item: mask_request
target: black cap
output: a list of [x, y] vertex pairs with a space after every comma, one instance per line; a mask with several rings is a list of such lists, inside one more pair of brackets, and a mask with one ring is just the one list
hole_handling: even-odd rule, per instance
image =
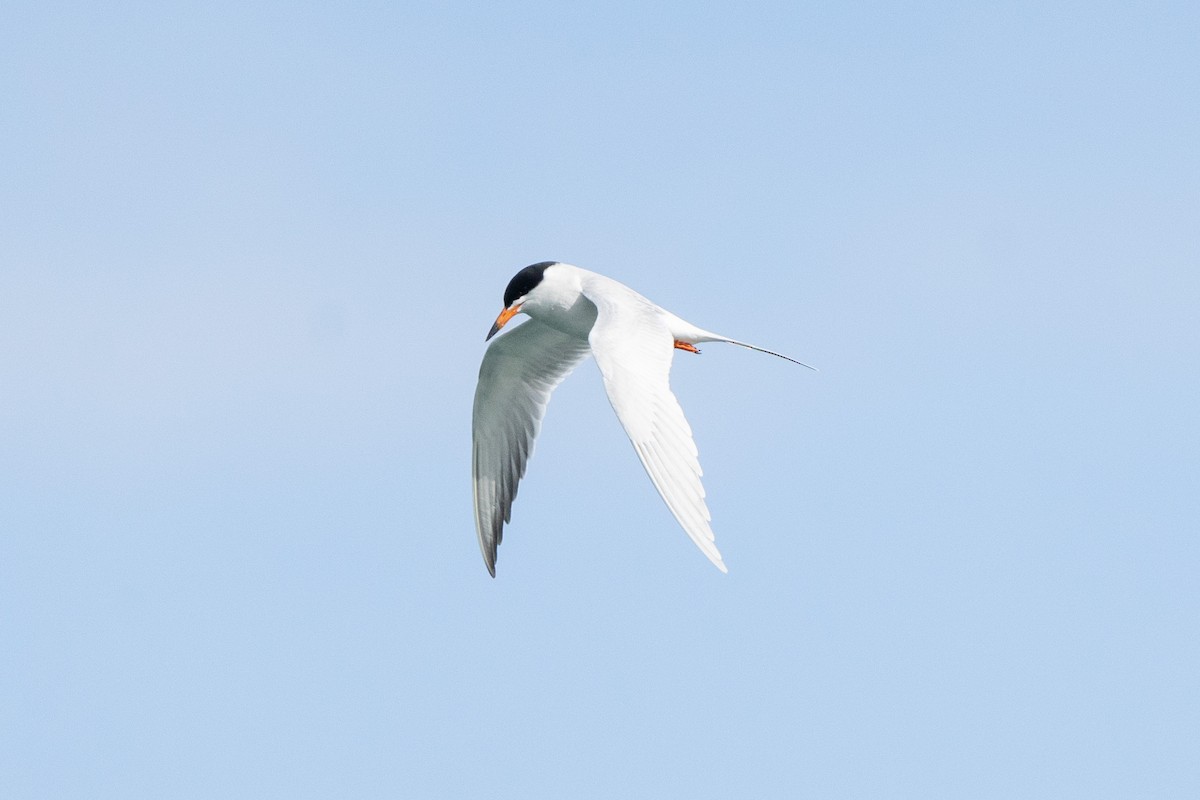
[[528, 266], [519, 271], [510, 281], [504, 293], [504, 305], [507, 309], [517, 300], [526, 295], [536, 287], [543, 279], [545, 270], [559, 262], [545, 261]]

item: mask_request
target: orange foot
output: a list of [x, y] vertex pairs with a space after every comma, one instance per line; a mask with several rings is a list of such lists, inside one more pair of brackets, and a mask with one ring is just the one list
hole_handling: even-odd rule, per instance
[[674, 347], [692, 353], [699, 354], [701, 351], [693, 345], [679, 340], [674, 340]]

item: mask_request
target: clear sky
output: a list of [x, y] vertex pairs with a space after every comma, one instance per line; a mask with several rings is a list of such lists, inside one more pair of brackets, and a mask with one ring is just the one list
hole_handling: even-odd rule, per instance
[[[731, 798], [1176, 798], [1200, 796], [1200, 37], [1196, 3], [145, 3], [17, 2], [0, 7], [0, 790], [4, 798]], [[691, 321], [816, 364], [817, 373], [731, 346], [678, 355], [672, 383], [694, 427], [727, 576], [712, 568], [668, 515], [619, 428], [590, 361], [557, 392], [492, 581], [475, 545], [469, 479], [470, 407], [485, 334], [517, 269], [552, 258], [614, 276]]]

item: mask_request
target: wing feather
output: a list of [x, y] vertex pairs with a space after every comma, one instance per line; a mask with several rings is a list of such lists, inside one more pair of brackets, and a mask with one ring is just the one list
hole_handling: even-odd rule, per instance
[[473, 483], [476, 530], [480, 548], [489, 573], [494, 577], [497, 549], [502, 539], [504, 524], [511, 521], [511, 511], [520, 481], [524, 474], [552, 392], [589, 352], [589, 342], [531, 319], [494, 340], [486, 351], [480, 370], [473, 408]]
[[704, 554], [723, 572], [728, 571], [715, 544], [701, 478], [702, 473], [691, 429], [669, 385], [669, 374], [675, 342], [662, 311], [631, 291], [627, 297], [614, 297], [610, 290], [588, 293], [586, 285], [583, 292], [597, 307], [597, 317], [590, 334], [591, 348], [602, 374], [609, 400], [653, 484], [683, 529]]

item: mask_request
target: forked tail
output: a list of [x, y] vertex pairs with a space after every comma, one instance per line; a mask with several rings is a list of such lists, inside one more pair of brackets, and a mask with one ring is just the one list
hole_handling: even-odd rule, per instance
[[715, 340], [732, 344], [760, 352], [775, 356], [814, 371], [819, 371], [817, 368], [780, 353], [737, 340], [722, 337]]
[[721, 342], [728, 343], [774, 356], [815, 371], [817, 368], [783, 354], [699, 328], [673, 314], [664, 311], [668, 319], [668, 323], [676, 342], [676, 348], [697, 352], [694, 348], [687, 346], [705, 342]]

